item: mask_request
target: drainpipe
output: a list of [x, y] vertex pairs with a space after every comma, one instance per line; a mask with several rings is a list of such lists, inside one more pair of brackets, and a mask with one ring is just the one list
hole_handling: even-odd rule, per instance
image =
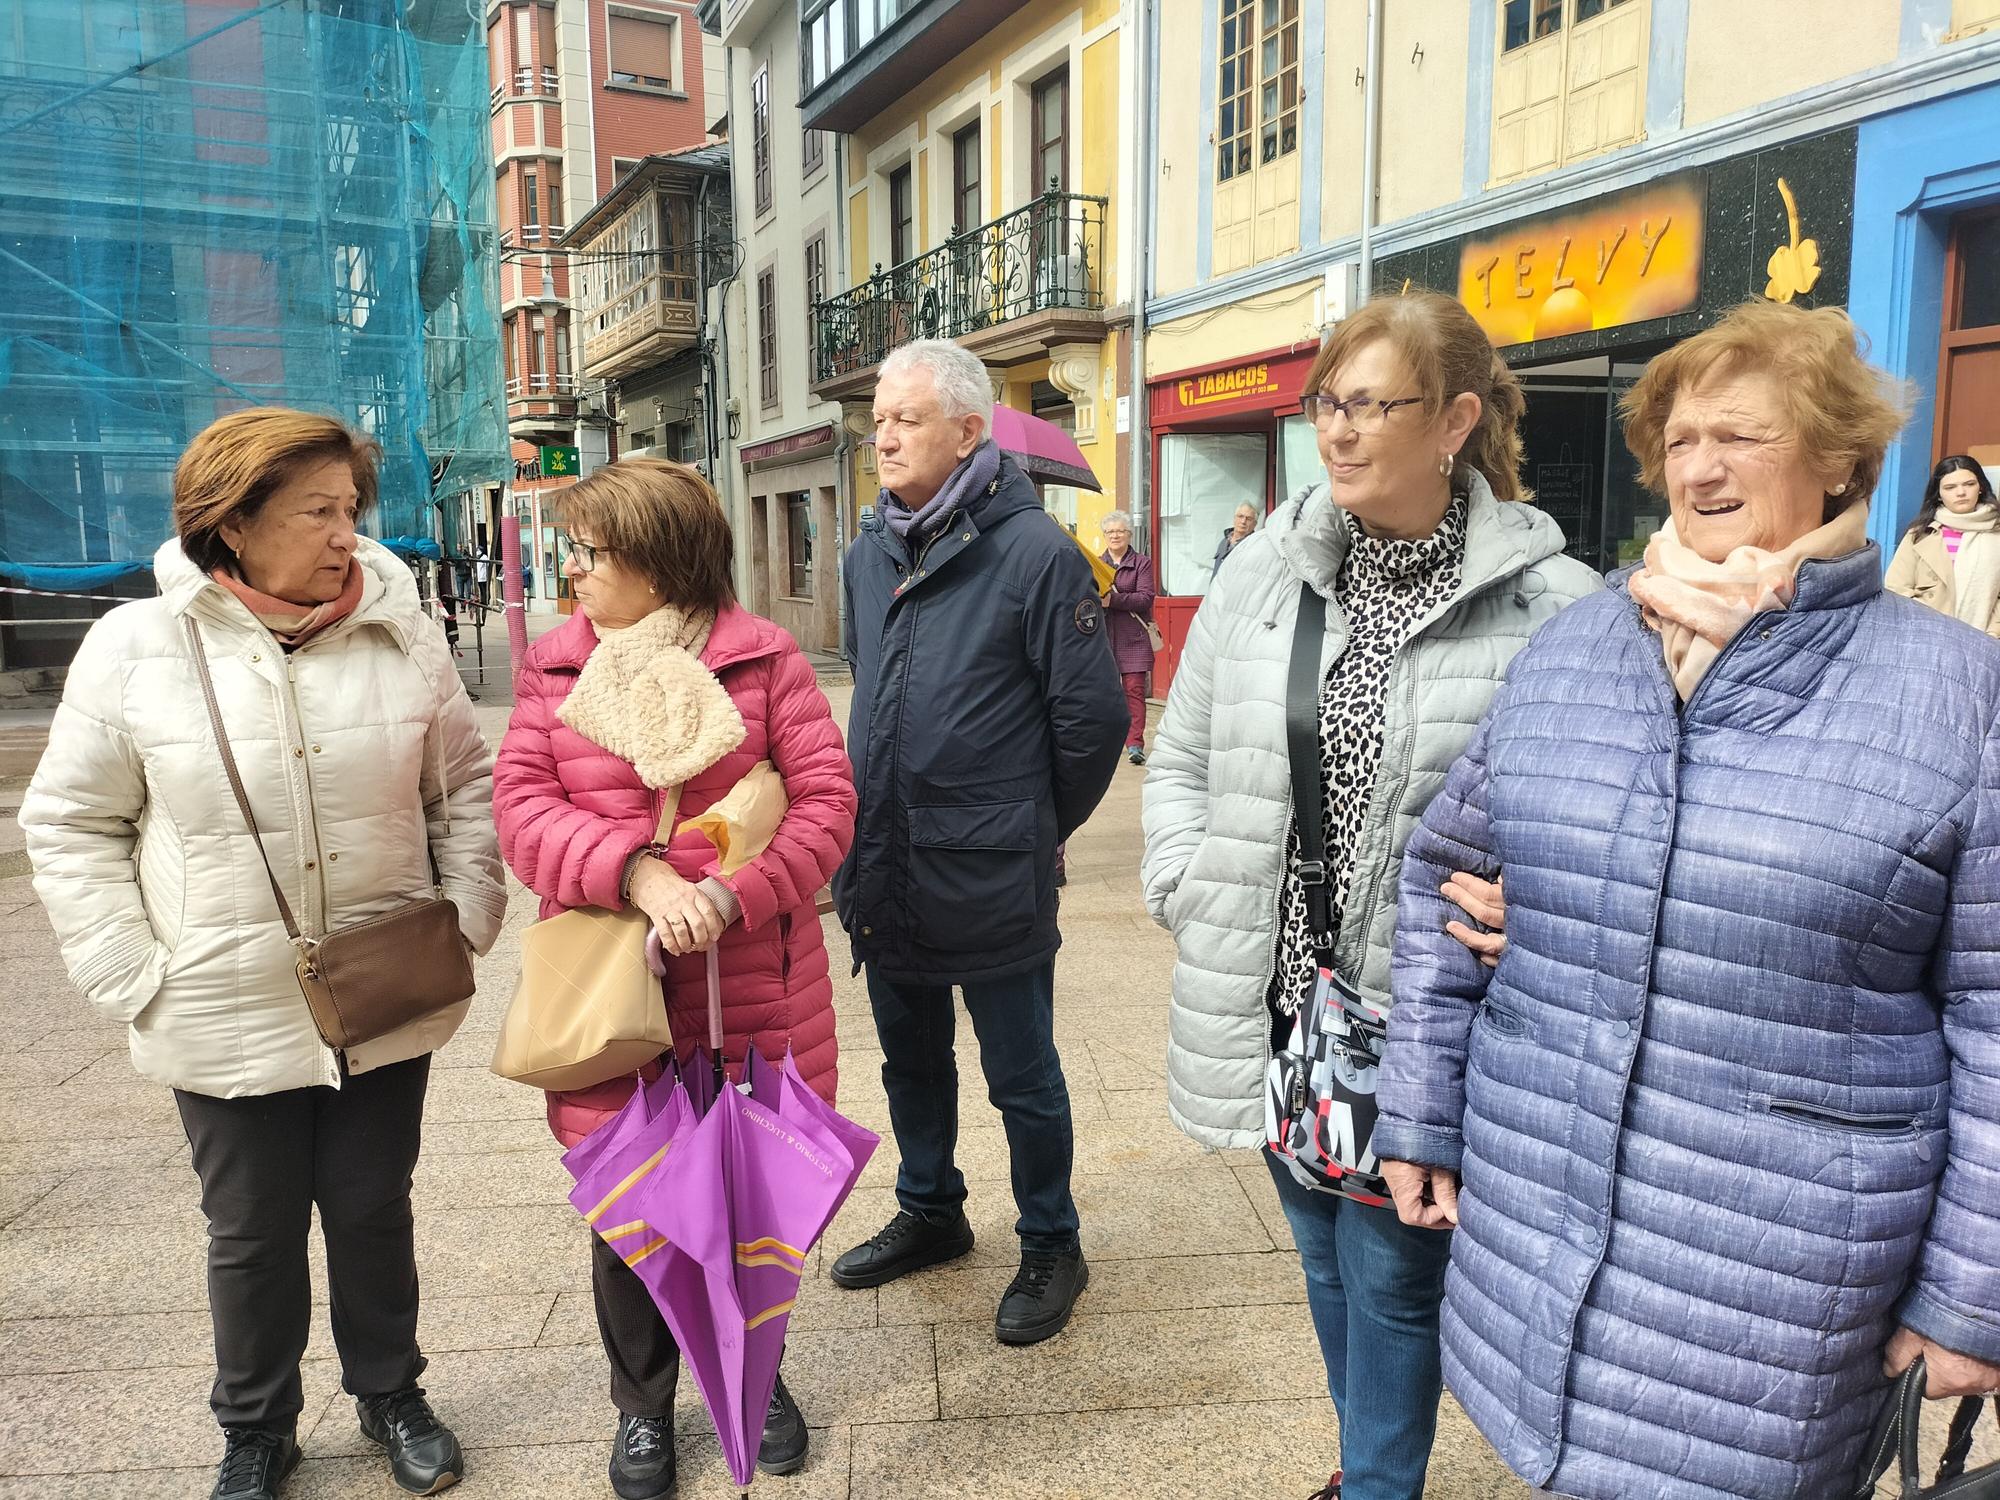
[[1371, 293], [1378, 190], [1381, 51], [1381, 0], [1369, 0], [1367, 12], [1364, 99], [1363, 175], [1359, 247], [1359, 298], [1364, 302]]
[[1133, 285], [1130, 290], [1132, 313], [1130, 389], [1128, 395], [1129, 458], [1128, 463], [1128, 495], [1121, 497], [1124, 509], [1134, 518], [1135, 545], [1143, 549], [1149, 545], [1151, 514], [1149, 473], [1150, 453], [1145, 347], [1152, 233], [1153, 185], [1156, 155], [1152, 123], [1152, 91], [1153, 14], [1151, 0], [1136, 0], [1135, 108], [1133, 114], [1135, 174], [1131, 224]]

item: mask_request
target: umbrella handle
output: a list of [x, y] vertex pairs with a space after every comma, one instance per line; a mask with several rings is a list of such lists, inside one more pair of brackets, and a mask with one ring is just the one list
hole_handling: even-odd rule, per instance
[[724, 1037], [719, 969], [719, 954], [717, 946], [711, 946], [706, 954], [707, 994], [710, 1044], [718, 1069], [722, 1063]]

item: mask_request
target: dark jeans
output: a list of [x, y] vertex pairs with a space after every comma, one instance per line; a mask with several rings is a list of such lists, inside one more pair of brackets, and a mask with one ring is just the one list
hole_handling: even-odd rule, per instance
[[[1016, 1229], [1026, 1249], [1068, 1253], [1078, 1249], [1078, 1216], [1069, 1186], [1074, 1147], [1069, 1097], [1053, 1035], [1054, 962], [1020, 974], [960, 986], [977, 1038], [990, 1101], [1001, 1113], [1009, 1148], [1013, 1191], [1019, 1215]], [[958, 1126], [958, 1078], [954, 1046], [955, 1012], [950, 985], [890, 983], [877, 977], [871, 966], [866, 981], [884, 1054], [883, 1079], [900, 1158], [896, 1195], [902, 1208], [931, 1219], [947, 1219], [959, 1212], [968, 1194], [954, 1160]]]
[[1303, 1188], [1282, 1164], [1265, 1154], [1301, 1257], [1311, 1311], [1339, 1421], [1342, 1500], [1421, 1500], [1442, 1388], [1438, 1320], [1451, 1242], [1450, 1233], [1405, 1226], [1394, 1212]]
[[610, 1391], [614, 1408], [627, 1415], [643, 1417], [672, 1417], [679, 1370], [677, 1343], [646, 1287], [623, 1261], [620, 1252], [592, 1233], [592, 1287], [601, 1340], [611, 1367]]
[[316, 1204], [326, 1249], [332, 1331], [349, 1395], [385, 1395], [414, 1385], [426, 1364], [417, 1344], [418, 1292], [410, 1195], [430, 1063], [428, 1055], [344, 1079], [342, 1087], [311, 1087], [252, 1097], [221, 1099], [175, 1090], [209, 1226], [208, 1283], [218, 1371], [211, 1404], [221, 1425], [290, 1431], [302, 1406], [299, 1363], [308, 1342], [312, 1314], [307, 1235]]

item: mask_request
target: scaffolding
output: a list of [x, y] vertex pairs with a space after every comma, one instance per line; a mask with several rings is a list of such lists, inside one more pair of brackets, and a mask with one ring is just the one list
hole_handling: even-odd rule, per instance
[[508, 475], [484, 29], [481, 0], [5, 0], [0, 5], [0, 490], [0, 582], [56, 590], [143, 571], [169, 533], [171, 468], [190, 437], [221, 414], [251, 404], [281, 404], [334, 413], [372, 433], [384, 447], [380, 508], [371, 527], [386, 537], [436, 535], [433, 505]]

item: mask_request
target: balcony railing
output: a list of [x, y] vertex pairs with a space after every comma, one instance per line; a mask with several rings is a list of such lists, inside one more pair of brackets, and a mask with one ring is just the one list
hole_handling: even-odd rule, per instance
[[506, 383], [506, 393], [509, 400], [570, 398], [578, 394], [579, 378], [570, 373], [542, 373], [510, 377]]
[[1051, 191], [1021, 208], [951, 238], [940, 247], [876, 274], [850, 291], [815, 304], [813, 311], [814, 379], [816, 383], [874, 366], [896, 347], [922, 337], [958, 338], [1011, 320], [1050, 310], [1099, 311], [1103, 310], [1102, 254], [1107, 199]]

